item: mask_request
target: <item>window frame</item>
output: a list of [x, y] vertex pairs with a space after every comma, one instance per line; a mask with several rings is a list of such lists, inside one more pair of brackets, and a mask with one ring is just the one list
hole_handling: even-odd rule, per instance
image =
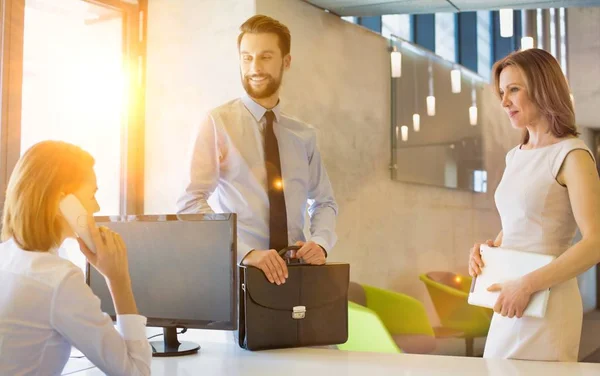
[[[148, 0], [138, 0], [137, 4], [127, 3], [117, 0], [80, 0], [112, 9], [121, 13], [123, 20], [123, 34], [122, 38], [124, 71], [129, 72], [127, 87], [127, 108], [123, 115], [121, 127], [121, 165], [119, 215], [143, 214], [144, 210], [145, 101], [147, 18]], [[0, 83], [1, 89], [0, 104], [1, 108], [0, 127], [0, 207], [4, 204], [6, 187], [11, 174], [20, 156], [21, 134], [23, 59], [25, 0], [0, 0], [0, 19], [2, 24], [0, 43]]]

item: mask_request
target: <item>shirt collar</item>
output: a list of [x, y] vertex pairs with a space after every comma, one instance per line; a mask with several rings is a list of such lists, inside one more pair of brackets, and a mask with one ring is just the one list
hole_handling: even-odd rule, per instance
[[[256, 120], [258, 122], [260, 122], [264, 115], [268, 110], [256, 102], [246, 94], [241, 99], [244, 105], [250, 112]], [[271, 109], [275, 116], [277, 122], [280, 122], [281, 111], [280, 104], [280, 100], [275, 107]]]

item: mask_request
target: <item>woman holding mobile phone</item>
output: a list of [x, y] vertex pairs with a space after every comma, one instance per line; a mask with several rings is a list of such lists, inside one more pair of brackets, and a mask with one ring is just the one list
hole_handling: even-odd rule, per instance
[[[146, 318], [139, 315], [133, 295], [129, 273], [126, 246], [118, 234], [104, 227], [96, 228], [92, 215], [100, 209], [94, 195], [97, 189], [93, 157], [77, 146], [60, 141], [45, 141], [32, 146], [17, 163], [8, 184], [4, 206], [0, 251], [0, 375], [28, 374], [60, 375], [74, 346], [102, 371], [110, 375], [150, 375], [151, 349], [145, 334]], [[116, 330], [110, 317], [100, 310], [100, 301], [85, 283], [83, 272], [71, 262], [58, 256], [58, 249], [65, 239], [70, 237], [78, 240], [81, 250], [88, 260], [105, 278], [113, 299], [117, 314]], [[60, 212], [59, 203], [69, 194], [74, 195], [88, 214], [87, 225], [95, 250], [95, 254], [78, 237]]]

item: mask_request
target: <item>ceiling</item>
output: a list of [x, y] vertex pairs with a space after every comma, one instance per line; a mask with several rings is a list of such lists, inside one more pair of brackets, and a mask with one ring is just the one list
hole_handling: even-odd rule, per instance
[[484, 10], [494, 10], [504, 8], [521, 9], [600, 6], [600, 0], [303, 0], [320, 8], [328, 10], [340, 16], [376, 16], [390, 14], [422, 14], [444, 12], [454, 12]]

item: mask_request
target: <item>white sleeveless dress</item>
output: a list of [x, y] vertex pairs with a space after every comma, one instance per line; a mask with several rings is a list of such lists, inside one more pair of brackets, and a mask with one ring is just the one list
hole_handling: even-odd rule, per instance
[[[520, 145], [509, 151], [506, 157], [506, 167], [501, 181], [495, 193], [495, 200], [501, 219], [503, 234], [502, 246], [511, 249], [555, 255], [559, 256], [571, 246], [577, 227], [571, 208], [567, 190], [556, 181], [556, 177], [568, 153], [577, 149], [584, 149], [593, 155], [581, 139], [570, 138], [549, 146], [528, 150], [521, 150]], [[527, 317], [510, 318], [494, 313], [484, 352], [484, 358], [505, 358], [546, 361], [577, 361], [583, 316], [582, 303], [576, 277], [551, 288], [546, 315], [543, 319]]]

